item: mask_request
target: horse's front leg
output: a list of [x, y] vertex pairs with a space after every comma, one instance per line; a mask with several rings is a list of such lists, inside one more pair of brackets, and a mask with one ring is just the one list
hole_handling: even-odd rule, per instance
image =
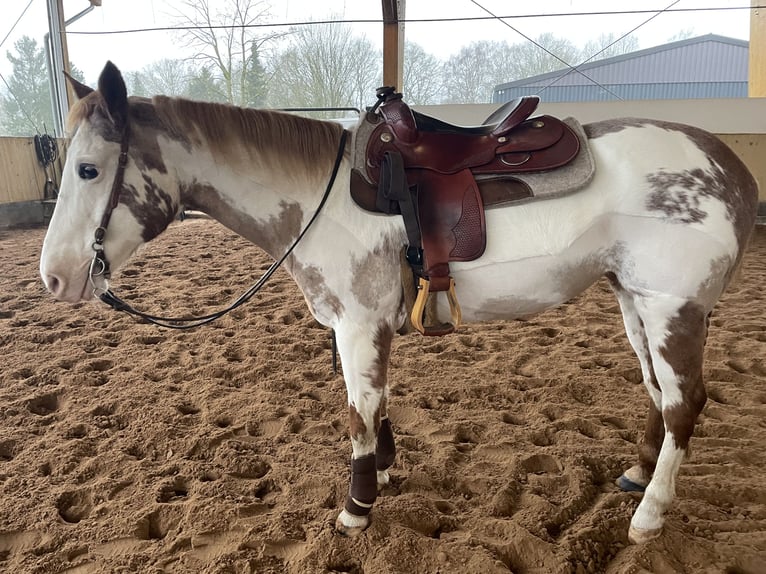
[[387, 401], [388, 397], [387, 376], [388, 364], [394, 330], [387, 322], [369, 326], [343, 325], [335, 330], [348, 394], [349, 428], [353, 451], [351, 466], [350, 488], [343, 508], [336, 522], [336, 528], [341, 533], [353, 537], [368, 527], [371, 520], [370, 515], [379, 489], [386, 485], [389, 479], [387, 469], [394, 462], [395, 452], [393, 435], [387, 415]]

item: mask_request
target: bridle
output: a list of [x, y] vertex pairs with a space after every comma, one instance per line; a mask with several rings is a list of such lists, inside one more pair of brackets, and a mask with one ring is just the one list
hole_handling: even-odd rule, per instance
[[105, 289], [96, 284], [95, 278], [110, 279], [110, 265], [104, 251], [104, 242], [109, 222], [113, 211], [118, 205], [123, 184], [128, 157], [129, 139], [129, 131], [126, 123], [121, 140], [117, 169], [107, 204], [99, 226], [95, 231], [92, 246], [94, 253], [89, 270], [89, 278], [94, 294], [102, 301], [114, 309], [136, 316], [156, 325], [174, 329], [189, 329], [212, 322], [250, 300], [265, 284], [292, 252], [308, 231], [317, 218], [325, 204], [336, 179], [346, 145], [348, 131], [343, 130], [331, 175], [325, 191], [314, 214], [297, 237], [283, 255], [270, 266], [258, 281], [226, 308], [207, 315], [196, 317], [185, 317], [167, 318], [140, 312], [118, 297], [109, 289]]
[[89, 269], [89, 278], [95, 294], [100, 295], [104, 290], [96, 286], [93, 280], [94, 277], [100, 276], [106, 279], [110, 278], [110, 266], [104, 252], [103, 243], [106, 235], [106, 231], [112, 215], [113, 211], [118, 205], [124, 181], [124, 177], [128, 159], [129, 137], [129, 130], [127, 122], [121, 138], [117, 167], [109, 198], [99, 226], [95, 231], [92, 246], [94, 256]]

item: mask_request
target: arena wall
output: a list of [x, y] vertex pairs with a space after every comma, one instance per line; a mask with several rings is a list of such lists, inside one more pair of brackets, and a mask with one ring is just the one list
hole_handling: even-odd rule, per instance
[[[39, 224], [44, 223], [49, 216], [53, 206], [46, 194], [46, 183], [48, 176], [36, 156], [34, 138], [0, 137], [0, 228]], [[54, 183], [60, 181], [60, 175], [63, 164], [63, 155], [66, 143], [63, 139], [58, 142], [60, 155], [53, 165], [47, 169]]]

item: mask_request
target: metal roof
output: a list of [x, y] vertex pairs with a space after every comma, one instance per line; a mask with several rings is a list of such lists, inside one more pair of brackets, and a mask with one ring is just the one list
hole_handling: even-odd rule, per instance
[[[748, 41], [709, 34], [587, 63], [577, 68], [580, 72], [564, 69], [496, 86], [493, 95], [494, 103], [505, 102], [522, 95], [539, 94], [542, 100], [550, 102], [609, 100], [617, 99], [613, 93], [624, 99], [671, 99], [737, 97], [746, 97], [748, 74]], [[608, 91], [598, 86], [594, 81], [606, 87]]]

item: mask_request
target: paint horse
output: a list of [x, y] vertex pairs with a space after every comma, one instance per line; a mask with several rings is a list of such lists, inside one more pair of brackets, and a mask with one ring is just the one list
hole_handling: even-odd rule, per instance
[[[394, 461], [394, 440], [386, 412], [389, 398], [387, 369], [393, 336], [405, 318], [399, 260], [407, 237], [400, 217], [372, 214], [358, 207], [349, 195], [350, 154], [341, 125], [272, 111], [248, 109], [160, 96], [151, 99], [128, 97], [120, 71], [109, 62], [100, 75], [97, 91], [75, 82], [78, 99], [68, 118], [74, 134], [67, 155], [58, 202], [43, 245], [40, 269], [45, 285], [58, 300], [73, 302], [92, 299], [106, 288], [106, 273], [93, 273], [92, 266], [119, 268], [140, 245], [155, 238], [173, 221], [182, 206], [203, 211], [277, 258], [285, 252], [315, 213], [338, 156], [341, 160], [323, 210], [284, 263], [298, 285], [315, 319], [335, 330], [348, 395], [349, 425], [353, 451], [349, 494], [335, 524], [339, 532], [354, 536], [367, 528], [378, 489], [389, 481], [387, 469]], [[637, 544], [658, 537], [675, 491], [675, 479], [706, 396], [702, 378], [703, 354], [710, 314], [743, 255], [756, 216], [757, 185], [736, 155], [713, 135], [687, 125], [625, 118], [584, 125], [597, 170], [588, 187], [566, 197], [486, 210], [487, 246], [480, 259], [451, 265], [464, 320], [471, 321], [528, 316], [569, 300], [606, 275], [620, 304], [629, 340], [638, 357], [650, 400], [648, 420], [636, 463], [617, 482], [624, 488], [646, 491], [629, 525], [629, 539]]]

